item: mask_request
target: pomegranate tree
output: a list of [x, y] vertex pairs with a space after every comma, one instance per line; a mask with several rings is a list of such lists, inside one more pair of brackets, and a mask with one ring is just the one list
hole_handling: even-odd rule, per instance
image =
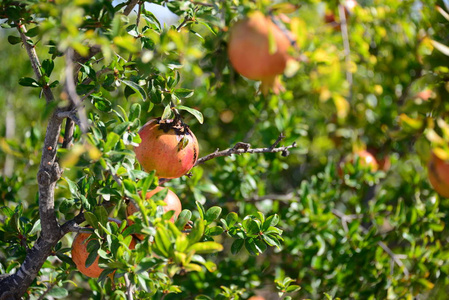
[[145, 171], [149, 172], [155, 170], [158, 177], [171, 179], [180, 177], [186, 174], [195, 164], [198, 157], [199, 149], [197, 139], [187, 125], [177, 118], [165, 120], [158, 118], [149, 120], [140, 130], [139, 133], [141, 140], [140, 145], [134, 148], [137, 159]]
[[232, 65], [238, 73], [252, 80], [261, 80], [262, 84], [261, 89], [266, 94], [271, 87], [277, 93], [279, 90], [279, 85], [276, 81], [276, 77], [284, 72], [289, 59], [288, 50], [290, 42], [287, 36], [272, 22], [270, 18], [264, 15], [260, 12], [254, 12], [245, 19], [239, 21], [231, 28], [228, 49], [228, 54]]

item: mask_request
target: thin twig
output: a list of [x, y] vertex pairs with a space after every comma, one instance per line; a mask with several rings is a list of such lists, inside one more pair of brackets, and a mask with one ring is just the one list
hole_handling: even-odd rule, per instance
[[285, 194], [269, 194], [261, 196], [256, 196], [250, 199], [246, 199], [247, 202], [255, 202], [267, 200], [276, 200], [284, 202], [290, 202], [294, 200], [294, 198], [295, 194], [292, 192]]
[[46, 291], [38, 298], [38, 300], [42, 300], [46, 298], [44, 297], [52, 290], [55, 285], [56, 285], [57, 281], [52, 282], [49, 286], [48, 286]]
[[123, 14], [127, 16], [130, 14], [133, 9], [137, 4], [140, 1], [138, 0], [131, 0], [127, 6], [126, 7]]
[[[69, 111], [64, 111], [58, 112], [57, 116], [60, 118], [68, 118], [73, 121], [73, 122], [79, 126], [81, 126], [81, 122], [77, 116], [75, 110], [71, 110]], [[72, 134], [73, 136], [73, 131]], [[67, 131], [67, 128], [66, 129]]]
[[[40, 82], [42, 77], [41, 69], [41, 65], [35, 49], [35, 47], [30, 38], [26, 35], [27, 31], [25, 26], [22, 24], [17, 24], [17, 29], [20, 35], [21, 39], [30, 59], [32, 67], [38, 82]], [[43, 93], [47, 102], [50, 102], [54, 100], [54, 96], [49, 86], [45, 85], [43, 88]]]
[[66, 64], [65, 73], [66, 79], [65, 90], [70, 100], [73, 104], [75, 110], [77, 110], [80, 121], [79, 127], [83, 133], [86, 133], [89, 125], [84, 107], [82, 105], [81, 100], [78, 95], [76, 91], [76, 87], [73, 72], [74, 68], [73, 57], [74, 53], [73, 49], [69, 48], [66, 53]]
[[[138, 10], [136, 20], [136, 29], [137, 33], [139, 31], [139, 27], [141, 16], [141, 12], [143, 4], [143, 2], [139, 2], [138, 5]], [[133, 55], [131, 52], [128, 59], [128, 61], [132, 61], [132, 57]]]
[[347, 22], [345, 12], [345, 8], [343, 5], [339, 4], [338, 6], [341, 25], [341, 32], [343, 40], [344, 52], [346, 64], [346, 80], [348, 81], [349, 87], [349, 93], [350, 93], [348, 98], [351, 99], [352, 95], [353, 77], [351, 72], [348, 68], [350, 64], [351, 60], [350, 55], [350, 48], [348, 30]]
[[[216, 151], [197, 160], [195, 166], [202, 164], [209, 160], [213, 159], [217, 157], [230, 156], [234, 154], [253, 153], [251, 154], [258, 153], [273, 153], [282, 152], [284, 156], [284, 154], [288, 155], [288, 150], [297, 146], [295, 141], [292, 145], [282, 147], [274, 148], [270, 147], [266, 148], [250, 148], [249, 146], [246, 148], [239, 147], [235, 147], [220, 151]], [[245, 143], [237, 143], [236, 145], [243, 144], [250, 145]]]
[[181, 30], [184, 25], [186, 25], [187, 22], [191, 21], [191, 18], [188, 16], [186, 16], [183, 21], [176, 29], [178, 32]]
[[124, 278], [126, 286], [126, 292], [127, 300], [133, 300], [133, 286], [130, 280], [129, 279], [128, 273], [125, 273], [124, 276]]

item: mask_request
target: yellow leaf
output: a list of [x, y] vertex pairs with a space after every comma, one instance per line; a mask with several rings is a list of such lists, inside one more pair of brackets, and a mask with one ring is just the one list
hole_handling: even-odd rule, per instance
[[426, 132], [426, 136], [429, 141], [439, 146], [444, 146], [445, 142], [433, 129], [428, 129]]
[[349, 112], [350, 106], [347, 100], [343, 97], [338, 95], [333, 97], [334, 103], [337, 109], [337, 114], [338, 118], [343, 119], [347, 116]]
[[422, 120], [418, 119], [414, 119], [410, 117], [403, 113], [399, 116], [401, 125], [403, 126], [405, 125], [409, 127], [414, 130], [418, 130], [418, 129], [422, 128], [423, 122]]
[[435, 148], [432, 150], [435, 155], [442, 160], [447, 161], [449, 160], [449, 152], [447, 150], [437, 147], [439, 148]]

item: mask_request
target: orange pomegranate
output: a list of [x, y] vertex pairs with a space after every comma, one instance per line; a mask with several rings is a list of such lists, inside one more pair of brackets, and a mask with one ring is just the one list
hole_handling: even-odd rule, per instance
[[[181, 201], [180, 200], [175, 193], [170, 190], [168, 190], [167, 194], [164, 201], [167, 205], [163, 207], [164, 212], [167, 212], [173, 210], [174, 214], [170, 220], [173, 223], [180, 213], [181, 213], [182, 209]], [[128, 204], [126, 211], [127, 217], [134, 214], [135, 212], [140, 211], [136, 204], [131, 200]], [[149, 199], [155, 195], [155, 194], [164, 189], [163, 187], [159, 186], [153, 190], [146, 193], [146, 199]], [[140, 240], [144, 239], [144, 234], [135, 234], [134, 236]], [[131, 225], [135, 223], [128, 219], [128, 224]]]
[[340, 177], [343, 177], [343, 165], [347, 163], [349, 163], [353, 164], [355, 161], [356, 157], [358, 157], [360, 166], [365, 168], [372, 172], [378, 171], [379, 167], [378, 163], [376, 159], [371, 153], [366, 150], [360, 150], [356, 152], [347, 156], [344, 160], [340, 162], [338, 166], [338, 170], [337, 170]]
[[[241, 20], [234, 24], [230, 30], [230, 34], [228, 48], [228, 54], [232, 65], [238, 73], [252, 80], [261, 80], [262, 84], [261, 88], [262, 92], [267, 93], [270, 88], [273, 88], [274, 92], [279, 92], [279, 87], [276, 81], [277, 75], [282, 74], [286, 68], [287, 62], [290, 58], [287, 51], [290, 45], [288, 37], [272, 22], [270, 18], [264, 15], [260, 12], [254, 12], [245, 19]], [[274, 40], [275, 47], [270, 50], [270, 42], [271, 36]]]
[[140, 130], [139, 134], [142, 141], [139, 146], [134, 148], [137, 159], [144, 170], [148, 172], [156, 169], [156, 176], [169, 179], [183, 176], [194, 166], [197, 160], [199, 151], [198, 143], [195, 136], [188, 126], [183, 123], [179, 120], [162, 120], [159, 118], [148, 121]]
[[432, 151], [431, 157], [428, 164], [428, 172], [429, 180], [432, 186], [437, 193], [444, 197], [449, 197], [449, 162], [441, 159]]
[[[76, 264], [78, 270], [83, 274], [89, 277], [95, 278], [99, 277], [103, 270], [103, 269], [99, 267], [99, 256], [97, 256], [94, 262], [88, 267], [84, 266], [89, 255], [89, 253], [87, 250], [87, 246], [91, 233], [78, 233], [73, 241], [71, 253], [73, 262]], [[136, 241], [133, 237], [129, 246], [130, 249], [134, 249], [136, 245]], [[109, 220], [117, 223], [120, 227], [121, 221], [113, 219]]]

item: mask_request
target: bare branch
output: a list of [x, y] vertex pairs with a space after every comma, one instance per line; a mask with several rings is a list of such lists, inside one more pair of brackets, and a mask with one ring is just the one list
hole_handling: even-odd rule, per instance
[[75, 80], [73, 75], [74, 71], [74, 66], [73, 59], [74, 53], [73, 49], [69, 48], [66, 53], [66, 60], [65, 77], [66, 75], [65, 91], [74, 107], [74, 109], [78, 111], [80, 122], [79, 127], [83, 133], [87, 132], [88, 126], [88, 122], [85, 110], [77, 93], [76, 90]]
[[[30, 38], [26, 34], [27, 31], [25, 26], [22, 24], [17, 24], [17, 29], [20, 35], [21, 39], [30, 59], [33, 70], [37, 79], [37, 81], [41, 81], [42, 76], [41, 69], [41, 65], [35, 49], [35, 47]], [[45, 97], [47, 102], [50, 102], [54, 100], [53, 94], [49, 86], [47, 85], [43, 87], [43, 93]]]
[[130, 14], [133, 9], [137, 4], [140, 1], [138, 0], [130, 0], [129, 4], [126, 6], [123, 14], [127, 16]]
[[127, 300], [133, 300], [133, 286], [129, 279], [128, 273], [125, 273], [124, 276], [124, 278], [126, 286], [126, 292]]
[[289, 202], [294, 201], [294, 196], [296, 195], [292, 192], [285, 194], [269, 194], [261, 196], [256, 196], [250, 199], [246, 199], [246, 201], [251, 202], [255, 202], [267, 200], [276, 200], [284, 202]]
[[[61, 111], [57, 114], [59, 118], [68, 118], [73, 121], [73, 122], [79, 126], [81, 125], [81, 123], [79, 119], [76, 114], [76, 110], [71, 110], [69, 111]], [[73, 136], [73, 131], [72, 134]]]
[[37, 299], [40, 300], [44, 300], [46, 295], [52, 290], [55, 285], [56, 285], [57, 281], [54, 281], [54, 282], [48, 285], [47, 290]]
[[[232, 148], [220, 151], [216, 150], [216, 151], [197, 160], [195, 166], [205, 163], [207, 161], [217, 157], [230, 156], [234, 154], [253, 153], [273, 153], [282, 152], [284, 156], [284, 154], [288, 155], [288, 150], [297, 146], [295, 141], [292, 145], [276, 148], [272, 147], [278, 144], [281, 140], [277, 140], [273, 145], [267, 148], [253, 148], [255, 149], [250, 148], [250, 144], [244, 143], [239, 142]], [[241, 146], [245, 144], [245, 147]]]
[[344, 52], [346, 64], [346, 80], [348, 81], [349, 85], [350, 94], [349, 99], [353, 98], [352, 97], [353, 76], [350, 70], [348, 70], [348, 67], [351, 61], [350, 54], [350, 48], [348, 30], [347, 22], [345, 12], [345, 7], [341, 4], [339, 4], [338, 7], [339, 11], [339, 15], [341, 23], [341, 32], [343, 40]]

